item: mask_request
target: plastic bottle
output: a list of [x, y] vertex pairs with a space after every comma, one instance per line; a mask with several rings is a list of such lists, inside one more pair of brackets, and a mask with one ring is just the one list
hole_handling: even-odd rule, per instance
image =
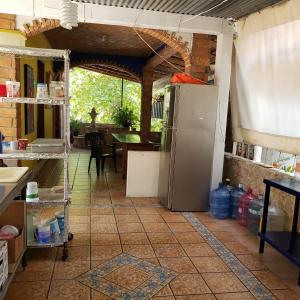
[[239, 200], [240, 198], [245, 192], [243, 188], [243, 186], [241, 183], [237, 186], [239, 187], [232, 190], [230, 197], [230, 214], [231, 218], [236, 219], [237, 217], [239, 204]]
[[246, 193], [245, 193], [241, 196], [239, 200], [239, 204], [237, 220], [239, 224], [243, 226], [247, 226], [248, 218], [248, 211], [250, 202], [257, 198], [255, 194], [254, 195], [251, 188], [249, 188]]
[[231, 180], [227, 178], [225, 180], [225, 185], [228, 189], [230, 193], [235, 189], [233, 188], [235, 187], [231, 186], [230, 182], [231, 184]]
[[258, 234], [259, 230], [261, 214], [261, 211], [264, 205], [263, 196], [259, 194], [258, 198], [250, 202], [248, 212], [249, 213], [248, 218], [248, 222], [247, 227], [250, 232], [256, 235]]
[[[270, 205], [268, 209], [268, 216], [267, 227], [267, 231], [284, 231], [285, 227], [285, 222], [286, 224], [287, 217], [284, 211], [281, 209], [272, 205]], [[263, 207], [260, 212], [260, 216], [262, 219], [263, 211]]]
[[224, 219], [229, 217], [230, 213], [230, 193], [227, 187], [228, 186], [225, 186], [221, 183], [219, 183], [219, 187], [211, 192], [210, 199], [210, 212], [213, 217], [219, 219]]

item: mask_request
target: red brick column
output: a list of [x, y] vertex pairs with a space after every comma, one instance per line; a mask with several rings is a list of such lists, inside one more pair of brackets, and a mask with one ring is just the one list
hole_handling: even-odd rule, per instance
[[[7, 103], [0, 103], [0, 130], [4, 135], [6, 141], [16, 140], [19, 136], [19, 132], [20, 126], [18, 126], [18, 116], [20, 112], [19, 105]], [[4, 84], [8, 80], [18, 80], [19, 76], [19, 62], [13, 55], [7, 56], [0, 56], [0, 84]], [[0, 14], [0, 29], [15, 29], [15, 16], [13, 15]]]

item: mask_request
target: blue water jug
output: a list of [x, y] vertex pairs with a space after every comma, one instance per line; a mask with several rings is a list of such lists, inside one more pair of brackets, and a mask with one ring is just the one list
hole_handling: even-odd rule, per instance
[[239, 183], [238, 188], [233, 189], [230, 196], [230, 214], [231, 218], [236, 219], [237, 217], [239, 204], [239, 200], [240, 198], [245, 192], [241, 183], [240, 185]]
[[221, 183], [219, 183], [219, 187], [211, 192], [210, 199], [210, 212], [213, 217], [219, 219], [224, 219], [229, 217], [230, 215], [230, 193], [227, 187], [225, 186]]

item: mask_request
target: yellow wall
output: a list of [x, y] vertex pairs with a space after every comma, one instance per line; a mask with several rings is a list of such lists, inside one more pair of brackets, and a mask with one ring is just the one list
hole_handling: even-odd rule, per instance
[[[22, 58], [20, 61], [20, 72], [21, 92], [21, 96], [24, 96], [24, 65], [27, 64], [32, 67], [34, 76], [34, 92], [36, 97], [36, 92], [38, 69], [38, 59], [34, 58]], [[34, 132], [25, 135], [25, 108], [23, 104], [21, 106], [21, 120], [22, 118], [21, 127], [21, 136], [28, 139], [30, 143], [37, 138], [37, 133], [38, 111], [38, 106], [34, 104]], [[52, 108], [44, 106], [44, 118], [45, 138], [53, 138], [53, 122], [52, 120], [53, 116], [53, 112]], [[51, 46], [43, 34], [38, 36], [30, 39], [26, 41], [26, 46], [28, 47], [47, 48], [51, 48]], [[48, 59], [39, 59], [44, 63], [45, 69], [45, 78], [46, 76], [46, 72], [52, 71], [53, 65], [52, 61]], [[21, 165], [31, 167], [35, 165], [36, 161], [24, 161]]]

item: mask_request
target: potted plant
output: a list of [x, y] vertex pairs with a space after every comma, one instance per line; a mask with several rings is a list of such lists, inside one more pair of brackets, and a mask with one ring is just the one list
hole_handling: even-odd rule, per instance
[[135, 122], [136, 118], [134, 114], [133, 110], [128, 107], [124, 106], [125, 107], [119, 107], [114, 110], [112, 115], [112, 119], [116, 125], [121, 127], [129, 129], [129, 127], [133, 126]]
[[72, 144], [74, 140], [73, 136], [78, 136], [81, 128], [82, 124], [79, 120], [73, 119], [71, 119], [70, 122], [70, 139]]

